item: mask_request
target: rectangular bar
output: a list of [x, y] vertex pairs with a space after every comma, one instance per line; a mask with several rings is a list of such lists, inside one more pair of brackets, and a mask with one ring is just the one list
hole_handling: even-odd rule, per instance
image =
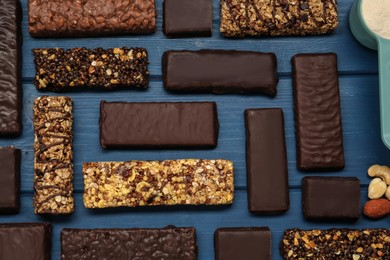
[[199, 51], [168, 51], [163, 54], [163, 73], [164, 87], [168, 90], [179, 92], [209, 92], [222, 94], [223, 93], [258, 93], [268, 95], [272, 97], [276, 95], [277, 91], [276, 87], [278, 82], [276, 55], [273, 53], [265, 53], [246, 51], [218, 50], [203, 50]]
[[215, 260], [235, 260], [239, 259], [252, 260], [271, 260], [271, 233], [268, 227], [250, 227], [246, 228], [242, 227], [243, 228], [219, 228], [215, 231], [214, 240]]
[[194, 37], [211, 36], [212, 32], [212, 0], [199, 0], [195, 1], [191, 0], [164, 0], [163, 5], [163, 32], [168, 37]]
[[78, 37], [101, 36], [116, 35], [139, 34], [149, 34], [156, 32], [156, 12], [154, 0], [136, 0], [128, 1], [124, 0], [110, 1], [82, 0], [84, 1], [72, 0], [28, 0], [28, 15], [29, 31], [32, 37]]
[[307, 219], [321, 220], [326, 219], [334, 219], [357, 220], [360, 216], [360, 180], [354, 177], [304, 177], [302, 180], [302, 208], [304, 217]]
[[0, 214], [14, 214], [19, 212], [20, 198], [19, 200], [20, 180], [20, 173], [21, 151], [12, 147], [5, 147], [0, 149]]
[[341, 116], [339, 88], [337, 65], [337, 56], [333, 53], [327, 53], [323, 54], [300, 54], [296, 55], [292, 58], [293, 72], [293, 88], [296, 140], [297, 158], [297, 168], [304, 171], [314, 171], [337, 170], [344, 168], [344, 155]]
[[285, 230], [283, 238], [280, 244], [280, 252], [284, 260], [301, 259], [390, 259], [390, 233], [390, 229], [345, 229], [311, 230], [303, 230], [294, 228]]
[[149, 103], [138, 103], [110, 102], [102, 101], [100, 107], [100, 138], [101, 146], [106, 149], [119, 148], [173, 148], [177, 149], [188, 148], [213, 148], [217, 146], [219, 129], [219, 125], [216, 104], [215, 102], [193, 102], [183, 103], [179, 102]]
[[234, 195], [234, 187], [233, 164], [231, 161], [223, 160], [210, 160], [184, 159], [182, 160], [150, 161], [106, 162], [97, 162], [83, 163], [84, 189], [84, 204], [86, 208], [132, 207], [143, 206], [172, 205], [217, 205], [232, 204]]
[[21, 25], [22, 13], [19, 1], [17, 0], [2, 0], [0, 3], [0, 15], [1, 19], [0, 28], [1, 32], [0, 37], [0, 53], [2, 54], [0, 57], [0, 110], [0, 136], [15, 136], [20, 134], [22, 130], [22, 99], [21, 76], [21, 52], [22, 32]]
[[0, 259], [24, 260], [29, 259], [50, 260], [51, 250], [51, 225], [48, 223], [11, 223], [7, 224], [0, 224], [0, 243], [1, 247], [0, 254]]
[[34, 197], [33, 206], [36, 214], [71, 214], [74, 210], [73, 187], [73, 177], [72, 126], [73, 122], [72, 101], [70, 97], [58, 96], [54, 97], [44, 96], [35, 99], [33, 108], [34, 114], [34, 149], [35, 153], [34, 160]]
[[149, 75], [148, 68], [148, 54], [146, 49], [142, 48], [122, 48], [98, 49], [74, 48], [65, 50], [60, 48], [37, 49], [33, 49], [34, 59], [36, 71], [35, 81], [35, 85], [38, 90], [53, 91], [61, 91], [84, 88], [112, 89], [131, 88], [147, 88]]
[[193, 260], [197, 260], [196, 229], [191, 227], [184, 227], [178, 228], [174, 226], [168, 226], [162, 229], [154, 228], [113, 229], [63, 229], [61, 233], [61, 260], [86, 259], [170, 259]]
[[249, 109], [245, 111], [246, 143], [247, 183], [248, 187], [248, 207], [250, 212], [260, 214], [275, 214], [284, 212], [289, 209], [289, 203], [288, 171], [285, 138], [283, 110], [276, 108], [274, 109]]
[[337, 0], [321, 0], [299, 1], [294, 0], [274, 1], [235, 0], [220, 0], [220, 31], [223, 36], [239, 38], [246, 37], [271, 36], [306, 35], [318, 35], [330, 33], [338, 26]]

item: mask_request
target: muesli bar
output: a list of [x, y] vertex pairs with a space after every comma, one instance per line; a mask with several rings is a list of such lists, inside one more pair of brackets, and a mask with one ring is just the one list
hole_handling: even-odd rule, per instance
[[72, 146], [72, 125], [73, 121], [72, 108], [72, 101], [70, 97], [59, 96], [55, 97], [44, 96], [36, 99], [34, 103], [34, 131], [35, 133], [34, 146], [35, 155], [34, 160], [34, 199], [33, 206], [36, 214], [68, 214], [74, 212], [73, 185], [73, 165], [72, 161], [73, 157]]
[[184, 159], [182, 160], [150, 161], [106, 162], [95, 162], [83, 163], [84, 187], [84, 204], [86, 208], [132, 207], [143, 206], [170, 205], [215, 205], [232, 204], [234, 193], [233, 162], [225, 160], [210, 160]]

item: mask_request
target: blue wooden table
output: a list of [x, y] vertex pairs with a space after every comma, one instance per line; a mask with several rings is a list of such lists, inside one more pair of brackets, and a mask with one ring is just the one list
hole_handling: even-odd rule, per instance
[[[60, 230], [66, 227], [84, 228], [137, 227], [162, 227], [169, 224], [180, 226], [194, 226], [197, 230], [200, 260], [214, 259], [213, 248], [213, 233], [217, 227], [244, 226], [269, 226], [272, 232], [273, 259], [281, 259], [278, 248], [284, 229], [296, 227], [308, 229], [315, 228], [348, 227], [352, 228], [379, 227], [389, 227], [390, 218], [373, 221], [362, 216], [356, 223], [320, 223], [304, 221], [302, 214], [300, 182], [302, 177], [309, 175], [298, 171], [296, 167], [295, 140], [292, 105], [291, 57], [298, 53], [325, 52], [335, 52], [338, 56], [343, 128], [346, 163], [345, 170], [334, 173], [321, 173], [317, 175], [346, 176], [357, 176], [362, 182], [362, 205], [367, 199], [367, 186], [370, 180], [366, 173], [369, 166], [376, 163], [390, 165], [390, 153], [380, 141], [379, 114], [377, 53], [362, 46], [353, 38], [348, 25], [348, 14], [354, 0], [339, 0], [340, 27], [332, 35], [315, 37], [293, 37], [233, 40], [223, 38], [219, 33], [219, 0], [214, 0], [213, 38], [166, 39], [162, 32], [162, 0], [157, 0], [158, 18], [158, 32], [149, 36], [137, 36], [81, 39], [32, 39], [28, 33], [27, 20], [27, 0], [22, 0], [23, 14], [23, 88], [24, 92], [23, 125], [23, 135], [14, 139], [0, 139], [0, 146], [13, 145], [21, 149], [23, 158], [21, 172], [21, 211], [18, 215], [0, 216], [0, 222], [36, 222], [49, 221], [53, 224], [52, 259], [60, 259]], [[34, 215], [32, 206], [33, 188], [33, 124], [32, 105], [35, 98], [44, 94], [37, 91], [32, 83], [35, 71], [31, 49], [38, 47], [65, 47], [144, 47], [150, 52], [150, 66], [151, 80], [149, 89], [145, 91], [126, 90], [114, 92], [100, 92], [92, 91], [64, 94], [72, 97], [74, 102], [74, 148], [76, 212], [72, 216], [60, 217], [45, 217]], [[83, 184], [81, 169], [82, 162], [88, 161], [157, 160], [179, 158], [222, 158], [232, 160], [235, 166], [235, 200], [233, 206], [221, 209], [193, 208], [169, 208], [165, 210], [149, 208], [141, 209], [122, 209], [95, 211], [84, 209], [82, 199]], [[102, 99], [113, 101], [217, 101], [221, 128], [218, 148], [212, 150], [151, 150], [105, 151], [100, 147], [98, 126], [99, 104]], [[255, 95], [181, 95], [168, 93], [162, 88], [161, 57], [164, 51], [174, 49], [200, 50], [207, 49], [230, 49], [275, 52], [278, 58], [278, 69], [280, 80], [277, 97], [273, 98]], [[275, 216], [254, 216], [247, 211], [245, 155], [245, 139], [243, 111], [248, 108], [262, 108], [265, 107], [280, 107], [284, 109], [288, 158], [291, 207], [286, 214]]]

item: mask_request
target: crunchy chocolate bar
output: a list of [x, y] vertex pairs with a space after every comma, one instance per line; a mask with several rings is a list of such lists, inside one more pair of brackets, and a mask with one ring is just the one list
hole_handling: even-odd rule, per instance
[[351, 259], [355, 260], [372, 259], [390, 259], [390, 229], [365, 229], [361, 230], [353, 229], [343, 229], [313, 230], [289, 229], [284, 231], [284, 236], [281, 242], [280, 250], [284, 259]]
[[330, 33], [338, 26], [337, 0], [220, 0], [221, 10], [221, 19], [220, 30], [223, 35], [227, 37], [283, 36], [284, 35], [316, 35]]
[[34, 199], [33, 204], [35, 213], [40, 214], [68, 214], [74, 212], [73, 185], [73, 165], [72, 161], [73, 157], [72, 146], [72, 124], [73, 120], [72, 111], [72, 101], [70, 97], [65, 97], [61, 96], [55, 97], [44, 96], [36, 99], [33, 106], [34, 116], [34, 131], [35, 135], [34, 144], [34, 149], [35, 153], [34, 160]]
[[121, 48], [104, 49], [100, 48], [95, 49], [75, 48], [65, 50], [60, 48], [36, 49], [32, 49], [35, 56], [34, 60], [36, 67], [35, 84], [38, 90], [55, 91], [61, 91], [76, 88], [84, 88], [86, 87], [108, 89], [137, 87], [135, 88], [147, 88], [148, 84], [148, 54], [146, 49], [142, 48], [130, 48], [125, 47]]
[[88, 208], [97, 208], [118, 207], [125, 206], [129, 207], [159, 205], [208, 205], [231, 204], [233, 201], [234, 192], [233, 165], [232, 161], [222, 160], [206, 160], [184, 159], [182, 160], [150, 161], [106, 162], [92, 162], [83, 164], [84, 186], [84, 205]]

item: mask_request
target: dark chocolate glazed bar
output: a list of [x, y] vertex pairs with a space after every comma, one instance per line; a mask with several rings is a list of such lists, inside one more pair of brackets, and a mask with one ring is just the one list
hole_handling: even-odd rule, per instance
[[336, 259], [334, 260], [345, 259], [361, 260], [368, 259], [390, 259], [390, 229], [339, 229], [317, 230], [286, 229], [280, 245], [280, 252], [284, 260], [305, 259]]
[[21, 40], [22, 42], [21, 22], [22, 14], [19, 1], [17, 0], [1, 0], [0, 5], [0, 83], [0, 136], [12, 136], [19, 135], [22, 130], [21, 113], [22, 115], [22, 99], [21, 76]]
[[220, 228], [215, 231], [214, 240], [215, 260], [235, 260], [239, 259], [252, 260], [271, 260], [271, 233], [268, 227], [249, 227], [247, 228], [243, 227], [241, 228]]
[[296, 55], [292, 58], [293, 72], [293, 87], [295, 122], [297, 163], [298, 170], [311, 171], [338, 170], [344, 168], [344, 155], [339, 92], [339, 87], [337, 65], [337, 54], [329, 53], [323, 54], [300, 54]]
[[221, 7], [220, 20], [220, 30], [223, 35], [227, 37], [238, 37], [273, 36], [302, 35], [318, 35], [332, 32], [338, 25], [337, 0], [291, 0], [275, 1], [269, 0], [265, 1], [245, 0], [220, 0]]
[[276, 88], [278, 81], [276, 56], [272, 53], [265, 53], [245, 51], [219, 50], [203, 50], [199, 51], [168, 51], [163, 54], [163, 79], [164, 87], [168, 90], [179, 92], [199, 92], [228, 93], [259, 93], [271, 96], [275, 96], [277, 92]]
[[173, 102], [161, 103], [140, 103], [110, 102], [102, 101], [100, 108], [100, 140], [102, 148], [209, 148], [213, 148], [217, 146], [219, 127], [216, 104], [213, 102], [203, 102], [177, 103]]
[[65, 50], [60, 48], [40, 49], [33, 49], [34, 59], [36, 67], [35, 84], [38, 90], [55, 91], [62, 91], [80, 88], [88, 88], [108, 89], [129, 88], [133, 87], [140, 88], [147, 88], [148, 84], [148, 54], [146, 49], [140, 48], [130, 48], [124, 47], [120, 48], [103, 49], [99, 48], [95, 49], [75, 48]]
[[153, 228], [121, 229], [63, 229], [61, 233], [61, 260], [88, 259], [103, 259], [138, 260], [164, 259], [197, 260], [196, 229], [189, 227], [185, 227], [177, 228], [173, 226], [169, 226], [161, 229]]
[[51, 244], [51, 225], [48, 223], [10, 223], [8, 224], [0, 224], [0, 259], [5, 260], [25, 260], [29, 259], [34, 260], [50, 260]]
[[28, 0], [29, 33], [34, 37], [76, 37], [99, 36], [123, 34], [149, 34], [155, 32], [156, 28], [156, 13], [154, 0], [134, 0], [130, 1], [126, 0], [109, 1], [91, 0]]
[[306, 219], [319, 220], [331, 219], [346, 220], [357, 220], [360, 216], [360, 180], [354, 177], [304, 177], [302, 180], [302, 206], [303, 214]]
[[261, 214], [270, 214], [281, 213], [289, 209], [289, 199], [288, 176], [287, 160], [285, 138], [283, 110], [277, 109], [249, 109], [245, 111], [246, 141], [246, 153], [248, 192], [248, 207], [250, 212]]

